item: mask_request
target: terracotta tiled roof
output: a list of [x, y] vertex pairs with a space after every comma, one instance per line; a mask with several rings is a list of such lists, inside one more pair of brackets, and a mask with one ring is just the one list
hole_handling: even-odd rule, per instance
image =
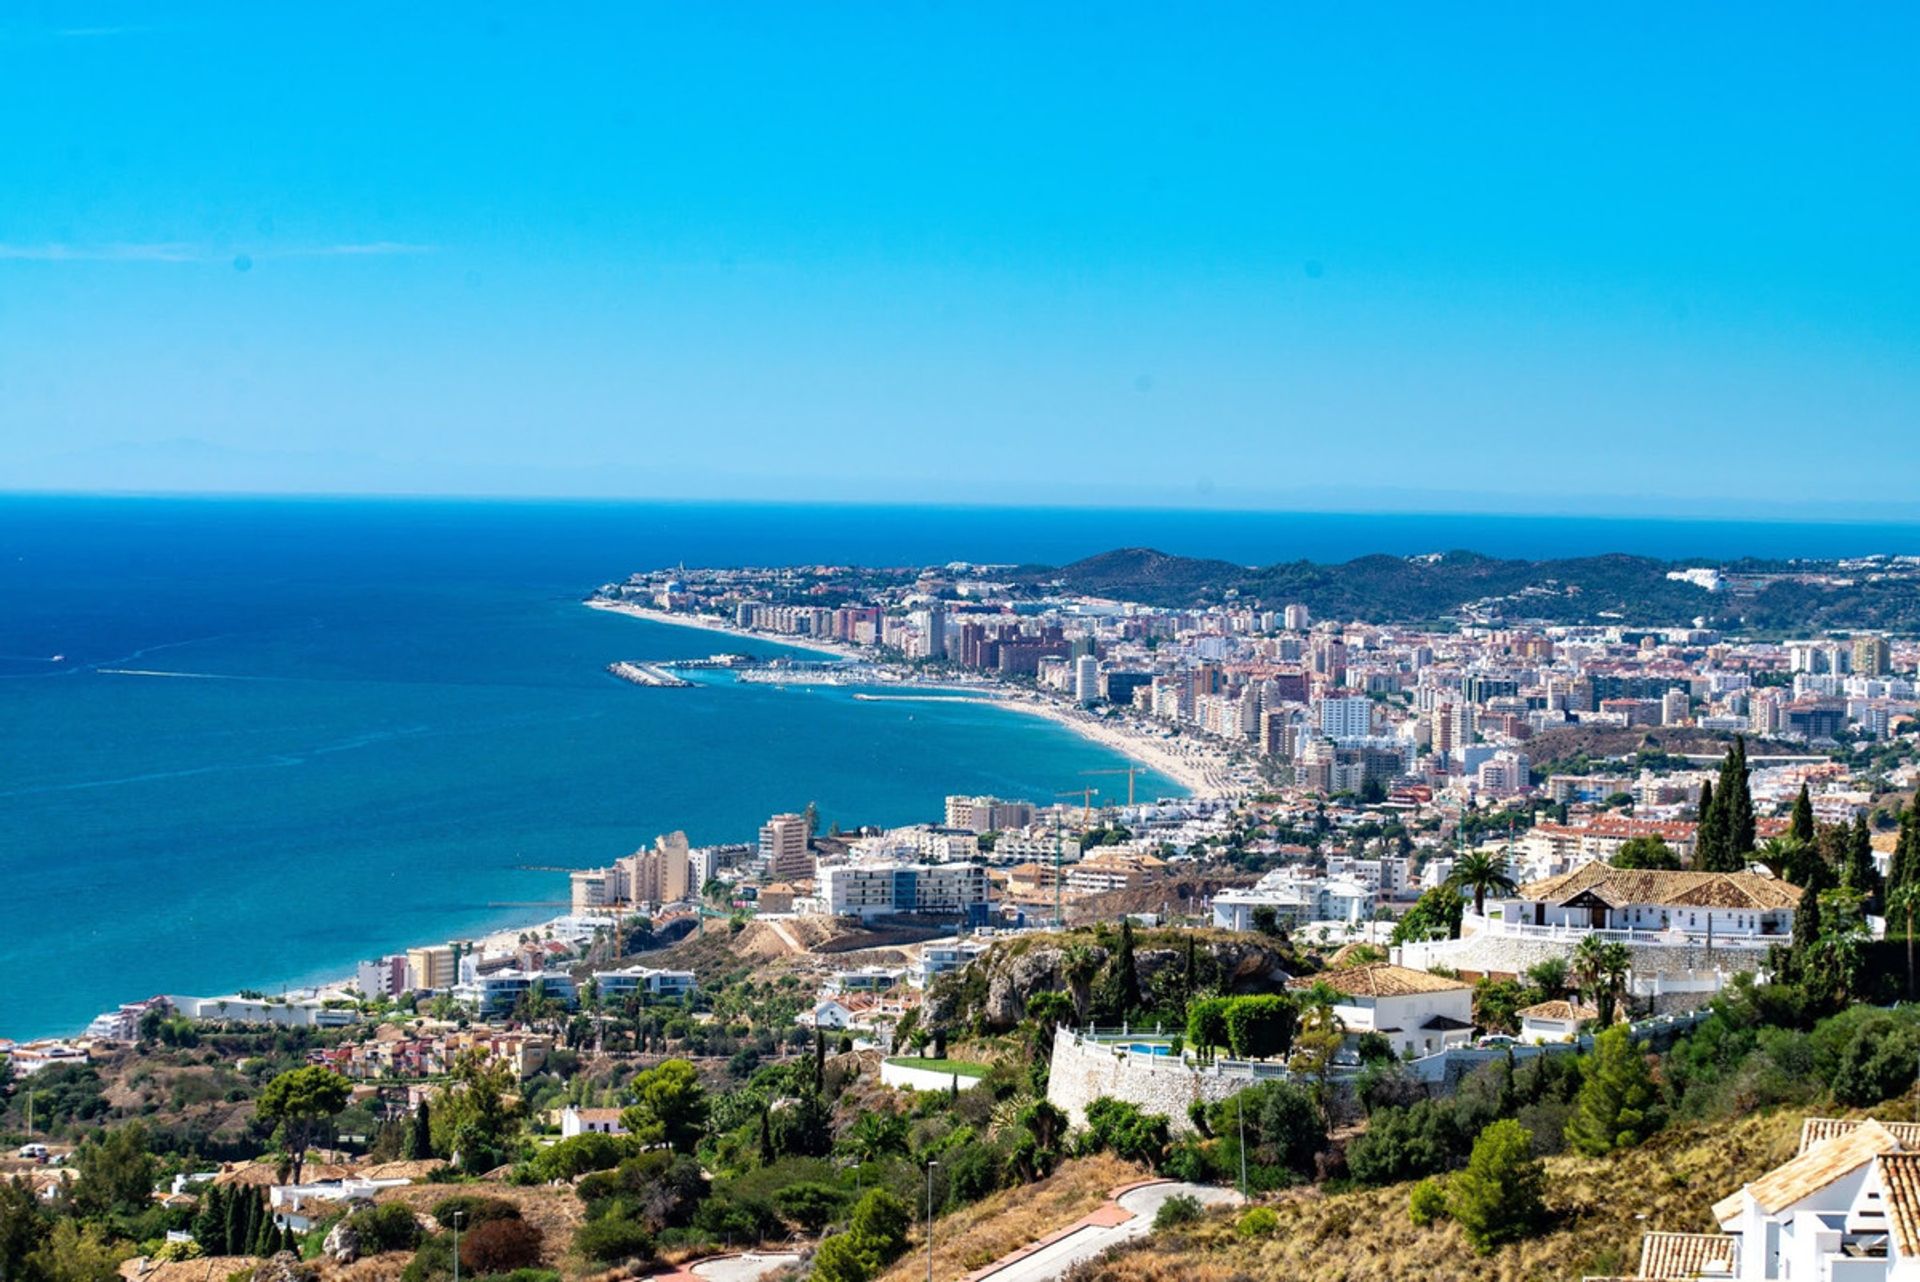
[[1767, 1213], [1775, 1213], [1798, 1202], [1833, 1183], [1881, 1154], [1900, 1151], [1900, 1142], [1885, 1127], [1870, 1119], [1845, 1134], [1818, 1142], [1798, 1156], [1746, 1186], [1745, 1190]]
[[1514, 1012], [1518, 1017], [1557, 1021], [1598, 1019], [1598, 1011], [1592, 1007], [1581, 1006], [1565, 1000], [1553, 1000], [1535, 1004]]
[[1515, 894], [1521, 900], [1561, 904], [1586, 891], [1615, 906], [1638, 904], [1672, 907], [1708, 907], [1765, 910], [1797, 907], [1802, 889], [1782, 880], [1756, 874], [1658, 870], [1618, 869], [1597, 860], [1571, 872], [1523, 885]]
[[1879, 1159], [1884, 1201], [1889, 1211], [1890, 1227], [1896, 1238], [1900, 1257], [1909, 1259], [1920, 1253], [1920, 1153], [1885, 1154]]
[[1737, 1264], [1739, 1238], [1725, 1234], [1650, 1232], [1643, 1236], [1640, 1277], [1646, 1279], [1693, 1279], [1703, 1274], [1711, 1276], [1732, 1274]]
[[[1810, 1117], [1804, 1120], [1800, 1135], [1798, 1153], [1806, 1153], [1814, 1144], [1852, 1132], [1862, 1124], [1862, 1119], [1845, 1119]], [[1920, 1123], [1875, 1120], [1900, 1142], [1902, 1149], [1920, 1149]]]
[[1296, 989], [1307, 989], [1316, 983], [1325, 983], [1344, 995], [1362, 997], [1387, 997], [1470, 989], [1465, 982], [1386, 963], [1375, 964], [1328, 972], [1293, 981], [1289, 986]]

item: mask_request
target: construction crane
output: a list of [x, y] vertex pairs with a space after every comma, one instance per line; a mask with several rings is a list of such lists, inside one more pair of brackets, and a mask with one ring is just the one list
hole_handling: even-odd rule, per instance
[[1143, 772], [1141, 767], [1131, 765], [1123, 769], [1114, 769], [1082, 771], [1081, 774], [1090, 776], [1126, 774], [1128, 783], [1127, 804], [1131, 808], [1135, 803], [1135, 783], [1137, 775]]
[[1091, 787], [1080, 788], [1063, 792], [1056, 793], [1056, 797], [1060, 798], [1077, 796], [1083, 798], [1083, 829], [1091, 827], [1091, 798], [1096, 795], [1100, 795], [1100, 789]]
[[[1060, 810], [1055, 807], [1055, 860], [1054, 864], [1055, 898], [1055, 925], [1057, 929], [1065, 929], [1063, 897], [1064, 874], [1063, 867], [1063, 837]], [[1100, 792], [1097, 788], [1086, 787], [1057, 793], [1056, 797], [1081, 797], [1083, 804], [1083, 830], [1091, 825], [1091, 798]]]

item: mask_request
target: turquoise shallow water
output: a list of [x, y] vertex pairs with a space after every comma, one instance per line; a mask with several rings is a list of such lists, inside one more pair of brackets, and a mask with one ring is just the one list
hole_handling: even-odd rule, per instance
[[1046, 798], [1119, 759], [1039, 719], [967, 704], [857, 703], [846, 690], [788, 691], [727, 683], [680, 691], [635, 689], [602, 674], [607, 661], [706, 654], [721, 644], [712, 635], [639, 623], [582, 608], [585, 591], [635, 569], [669, 565], [1062, 561], [1127, 544], [1254, 563], [1467, 547], [1508, 556], [1614, 551], [1786, 555], [1920, 550], [1917, 527], [1514, 518], [753, 506], [37, 498], [0, 496], [0, 974], [0, 1035], [69, 1031], [112, 1003], [158, 992], [205, 992], [336, 974], [362, 955], [553, 912], [500, 904], [561, 899], [565, 878], [523, 865], [581, 866], [611, 859], [664, 829], [685, 828], [697, 842], [746, 838], [767, 814], [817, 801], [827, 821], [895, 823], [934, 817], [949, 790]]
[[296, 539], [281, 529], [71, 528], [72, 543], [14, 544], [0, 701], [0, 973], [0, 1035], [66, 1032], [113, 1003], [158, 992], [202, 993], [342, 973], [358, 956], [560, 911], [528, 905], [565, 898], [565, 876], [523, 866], [583, 866], [620, 856], [662, 829], [684, 828], [696, 842], [748, 839], [765, 815], [817, 802], [826, 821], [894, 823], [936, 818], [948, 790], [1046, 797], [1119, 758], [1034, 718], [972, 705], [857, 702], [845, 688], [779, 689], [718, 678], [685, 691], [635, 688], [602, 673], [609, 660], [704, 655], [733, 642], [585, 609], [578, 594], [642, 561], [607, 548], [595, 573], [561, 555], [549, 570], [526, 561], [526, 546], [477, 516], [456, 540], [403, 540], [383, 520], [322, 522]]

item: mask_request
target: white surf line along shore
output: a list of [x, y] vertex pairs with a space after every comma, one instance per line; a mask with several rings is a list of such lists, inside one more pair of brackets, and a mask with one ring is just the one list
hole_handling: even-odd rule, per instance
[[1177, 783], [1197, 797], [1218, 795], [1223, 789], [1225, 766], [1221, 761], [1218, 776], [1208, 768], [1213, 752], [1205, 747], [1182, 753], [1158, 736], [1125, 724], [1080, 714], [1047, 701], [991, 692], [976, 694], [910, 694], [858, 695], [854, 697], [875, 700], [973, 703], [1025, 713], [1051, 721], [1085, 739], [1111, 749]]
[[813, 640], [798, 640], [771, 636], [741, 629], [713, 616], [674, 613], [623, 601], [589, 599], [583, 603], [589, 608], [606, 611], [665, 625], [701, 631], [847, 659], [871, 659], [855, 647]]
[[[919, 689], [949, 693], [907, 693], [879, 696], [855, 696], [868, 699], [974, 702], [1046, 718], [1083, 738], [1113, 750], [1179, 784], [1196, 797], [1218, 796], [1226, 789], [1227, 767], [1216, 751], [1188, 742], [1179, 751], [1156, 734], [1071, 711], [1043, 700], [1027, 699], [990, 687], [928, 686]], [[632, 603], [593, 599], [585, 602], [586, 606], [662, 624], [785, 646], [856, 661], [873, 662], [876, 656], [848, 644], [816, 641], [794, 641], [740, 629], [713, 616], [678, 614]]]

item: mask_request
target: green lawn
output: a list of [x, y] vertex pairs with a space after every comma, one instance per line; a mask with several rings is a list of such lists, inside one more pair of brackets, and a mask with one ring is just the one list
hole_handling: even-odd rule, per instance
[[973, 1062], [938, 1058], [922, 1058], [914, 1056], [891, 1057], [887, 1062], [896, 1066], [923, 1069], [935, 1072], [944, 1072], [970, 1077], [983, 1077], [990, 1070], [988, 1065]]

